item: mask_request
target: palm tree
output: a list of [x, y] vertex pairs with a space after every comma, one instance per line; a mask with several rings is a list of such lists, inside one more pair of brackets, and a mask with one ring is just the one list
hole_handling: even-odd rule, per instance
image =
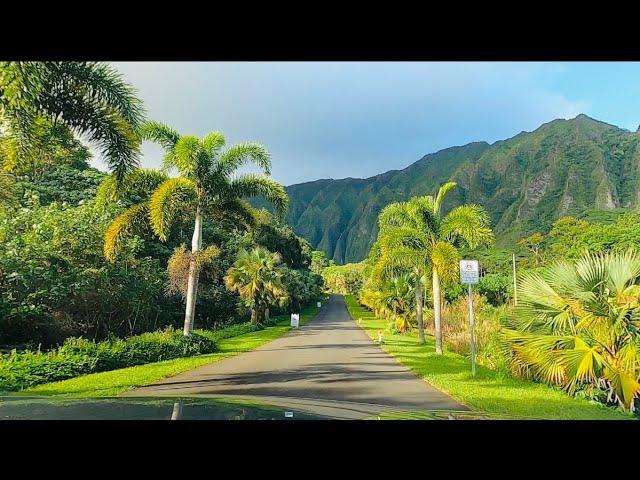
[[[273, 204], [281, 215], [288, 205], [288, 198], [284, 187], [268, 177], [270, 170], [269, 154], [263, 146], [253, 143], [245, 143], [232, 146], [223, 151], [225, 140], [221, 132], [213, 132], [200, 139], [194, 136], [181, 136], [168, 126], [155, 122], [148, 122], [141, 128], [141, 137], [155, 141], [164, 147], [163, 167], [168, 170], [176, 169], [180, 176], [167, 179], [160, 183], [147, 200], [132, 206], [116, 217], [106, 232], [104, 252], [107, 259], [112, 260], [130, 235], [141, 232], [145, 225], [150, 225], [152, 230], [162, 241], [166, 241], [171, 227], [178, 218], [189, 216], [194, 222], [187, 286], [184, 334], [189, 335], [192, 331], [196, 304], [199, 268], [198, 255], [202, 248], [202, 223], [206, 218], [219, 219], [233, 215], [245, 219], [249, 224], [254, 222], [253, 209], [242, 199], [262, 195]], [[264, 174], [237, 174], [237, 169], [247, 163], [252, 163], [260, 167]], [[131, 182], [133, 186], [144, 183], [142, 174], [136, 182]], [[148, 180], [152, 185], [159, 178], [151, 176]]]
[[441, 212], [443, 200], [448, 192], [456, 186], [456, 182], [447, 182], [440, 187], [436, 196], [413, 197], [407, 202], [392, 203], [383, 209], [379, 216], [379, 257], [377, 263], [378, 275], [387, 275], [400, 271], [409, 271], [414, 275], [416, 311], [420, 342], [424, 343], [423, 302], [422, 286], [430, 272], [432, 277], [436, 354], [442, 354], [441, 306], [441, 282], [453, 281], [458, 269], [459, 247], [466, 246], [472, 248], [492, 242], [494, 237], [486, 211], [480, 205], [468, 204], [456, 207], [444, 217]]
[[539, 272], [525, 273], [518, 282], [519, 302], [510, 321], [510, 327], [503, 331], [511, 363], [520, 374], [550, 383], [559, 384], [572, 394], [581, 387], [606, 393], [608, 401], [612, 401], [624, 408], [634, 410], [634, 401], [640, 394], [640, 287], [637, 283], [640, 278], [640, 253], [630, 250], [622, 253], [586, 254], [576, 262], [559, 261]]
[[279, 254], [270, 252], [262, 247], [256, 247], [249, 251], [241, 250], [235, 263], [228, 271], [224, 279], [226, 287], [231, 291], [237, 292], [251, 311], [251, 323], [256, 324], [260, 321], [260, 317], [274, 300], [286, 298], [287, 292], [282, 280], [283, 272], [279, 266], [281, 259]]
[[98, 62], [0, 62], [0, 128], [4, 128], [16, 141], [21, 152], [26, 154], [32, 146], [37, 144], [37, 125], [43, 121], [64, 124], [76, 133], [86, 135], [89, 140], [97, 143], [102, 149], [102, 153], [119, 182], [136, 164], [139, 151], [139, 142], [136, 131], [144, 115], [143, 107], [134, 90], [112, 66]]

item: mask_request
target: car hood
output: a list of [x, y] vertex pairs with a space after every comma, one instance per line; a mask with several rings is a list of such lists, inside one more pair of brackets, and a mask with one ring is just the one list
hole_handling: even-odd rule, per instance
[[267, 397], [206, 396], [188, 397], [113, 397], [93, 398], [63, 398], [9, 396], [0, 398], [0, 420], [288, 420], [366, 419], [395, 420], [409, 419], [428, 420], [476, 420], [505, 418], [478, 412], [442, 410], [415, 410], [408, 408], [397, 408], [381, 405], [299, 398]]

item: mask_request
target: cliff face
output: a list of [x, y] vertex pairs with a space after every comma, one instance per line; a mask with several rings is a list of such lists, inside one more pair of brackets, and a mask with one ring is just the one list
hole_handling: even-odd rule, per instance
[[365, 257], [377, 234], [376, 217], [386, 204], [416, 195], [434, 194], [441, 183], [451, 180], [456, 181], [460, 187], [452, 191], [443, 208], [449, 209], [463, 202], [481, 203], [490, 213], [499, 240], [506, 241], [534, 231], [547, 229], [554, 220], [567, 215], [579, 216], [589, 210], [610, 210], [616, 208], [634, 208], [638, 203], [640, 193], [639, 178], [640, 155], [638, 134], [580, 115], [572, 120], [554, 120], [531, 132], [523, 132], [509, 139], [491, 144], [480, 142], [446, 149], [427, 155], [403, 170], [391, 171], [366, 179], [319, 180], [287, 187], [291, 203], [286, 219], [297, 233], [340, 263], [358, 261]]

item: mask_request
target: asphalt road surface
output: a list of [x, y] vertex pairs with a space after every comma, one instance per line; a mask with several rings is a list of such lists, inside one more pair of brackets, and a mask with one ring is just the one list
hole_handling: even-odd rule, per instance
[[344, 402], [356, 404], [367, 404], [405, 410], [468, 410], [464, 406], [418, 377], [394, 358], [379, 348], [352, 320], [346, 308], [343, 297], [332, 295], [319, 314], [306, 325], [254, 350], [162, 380], [156, 383], [126, 393], [127, 396], [162, 396], [223, 395], [266, 398], [286, 398], [301, 402]]

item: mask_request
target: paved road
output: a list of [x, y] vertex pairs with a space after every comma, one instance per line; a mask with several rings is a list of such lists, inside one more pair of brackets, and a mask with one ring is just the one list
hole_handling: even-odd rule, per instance
[[332, 295], [319, 314], [308, 324], [255, 350], [180, 374], [127, 393], [134, 396], [188, 395], [227, 395], [272, 398], [314, 399], [320, 401], [334, 401], [373, 404], [400, 409], [443, 410], [467, 410], [462, 405], [418, 377], [373, 343], [351, 318], [341, 296]]

